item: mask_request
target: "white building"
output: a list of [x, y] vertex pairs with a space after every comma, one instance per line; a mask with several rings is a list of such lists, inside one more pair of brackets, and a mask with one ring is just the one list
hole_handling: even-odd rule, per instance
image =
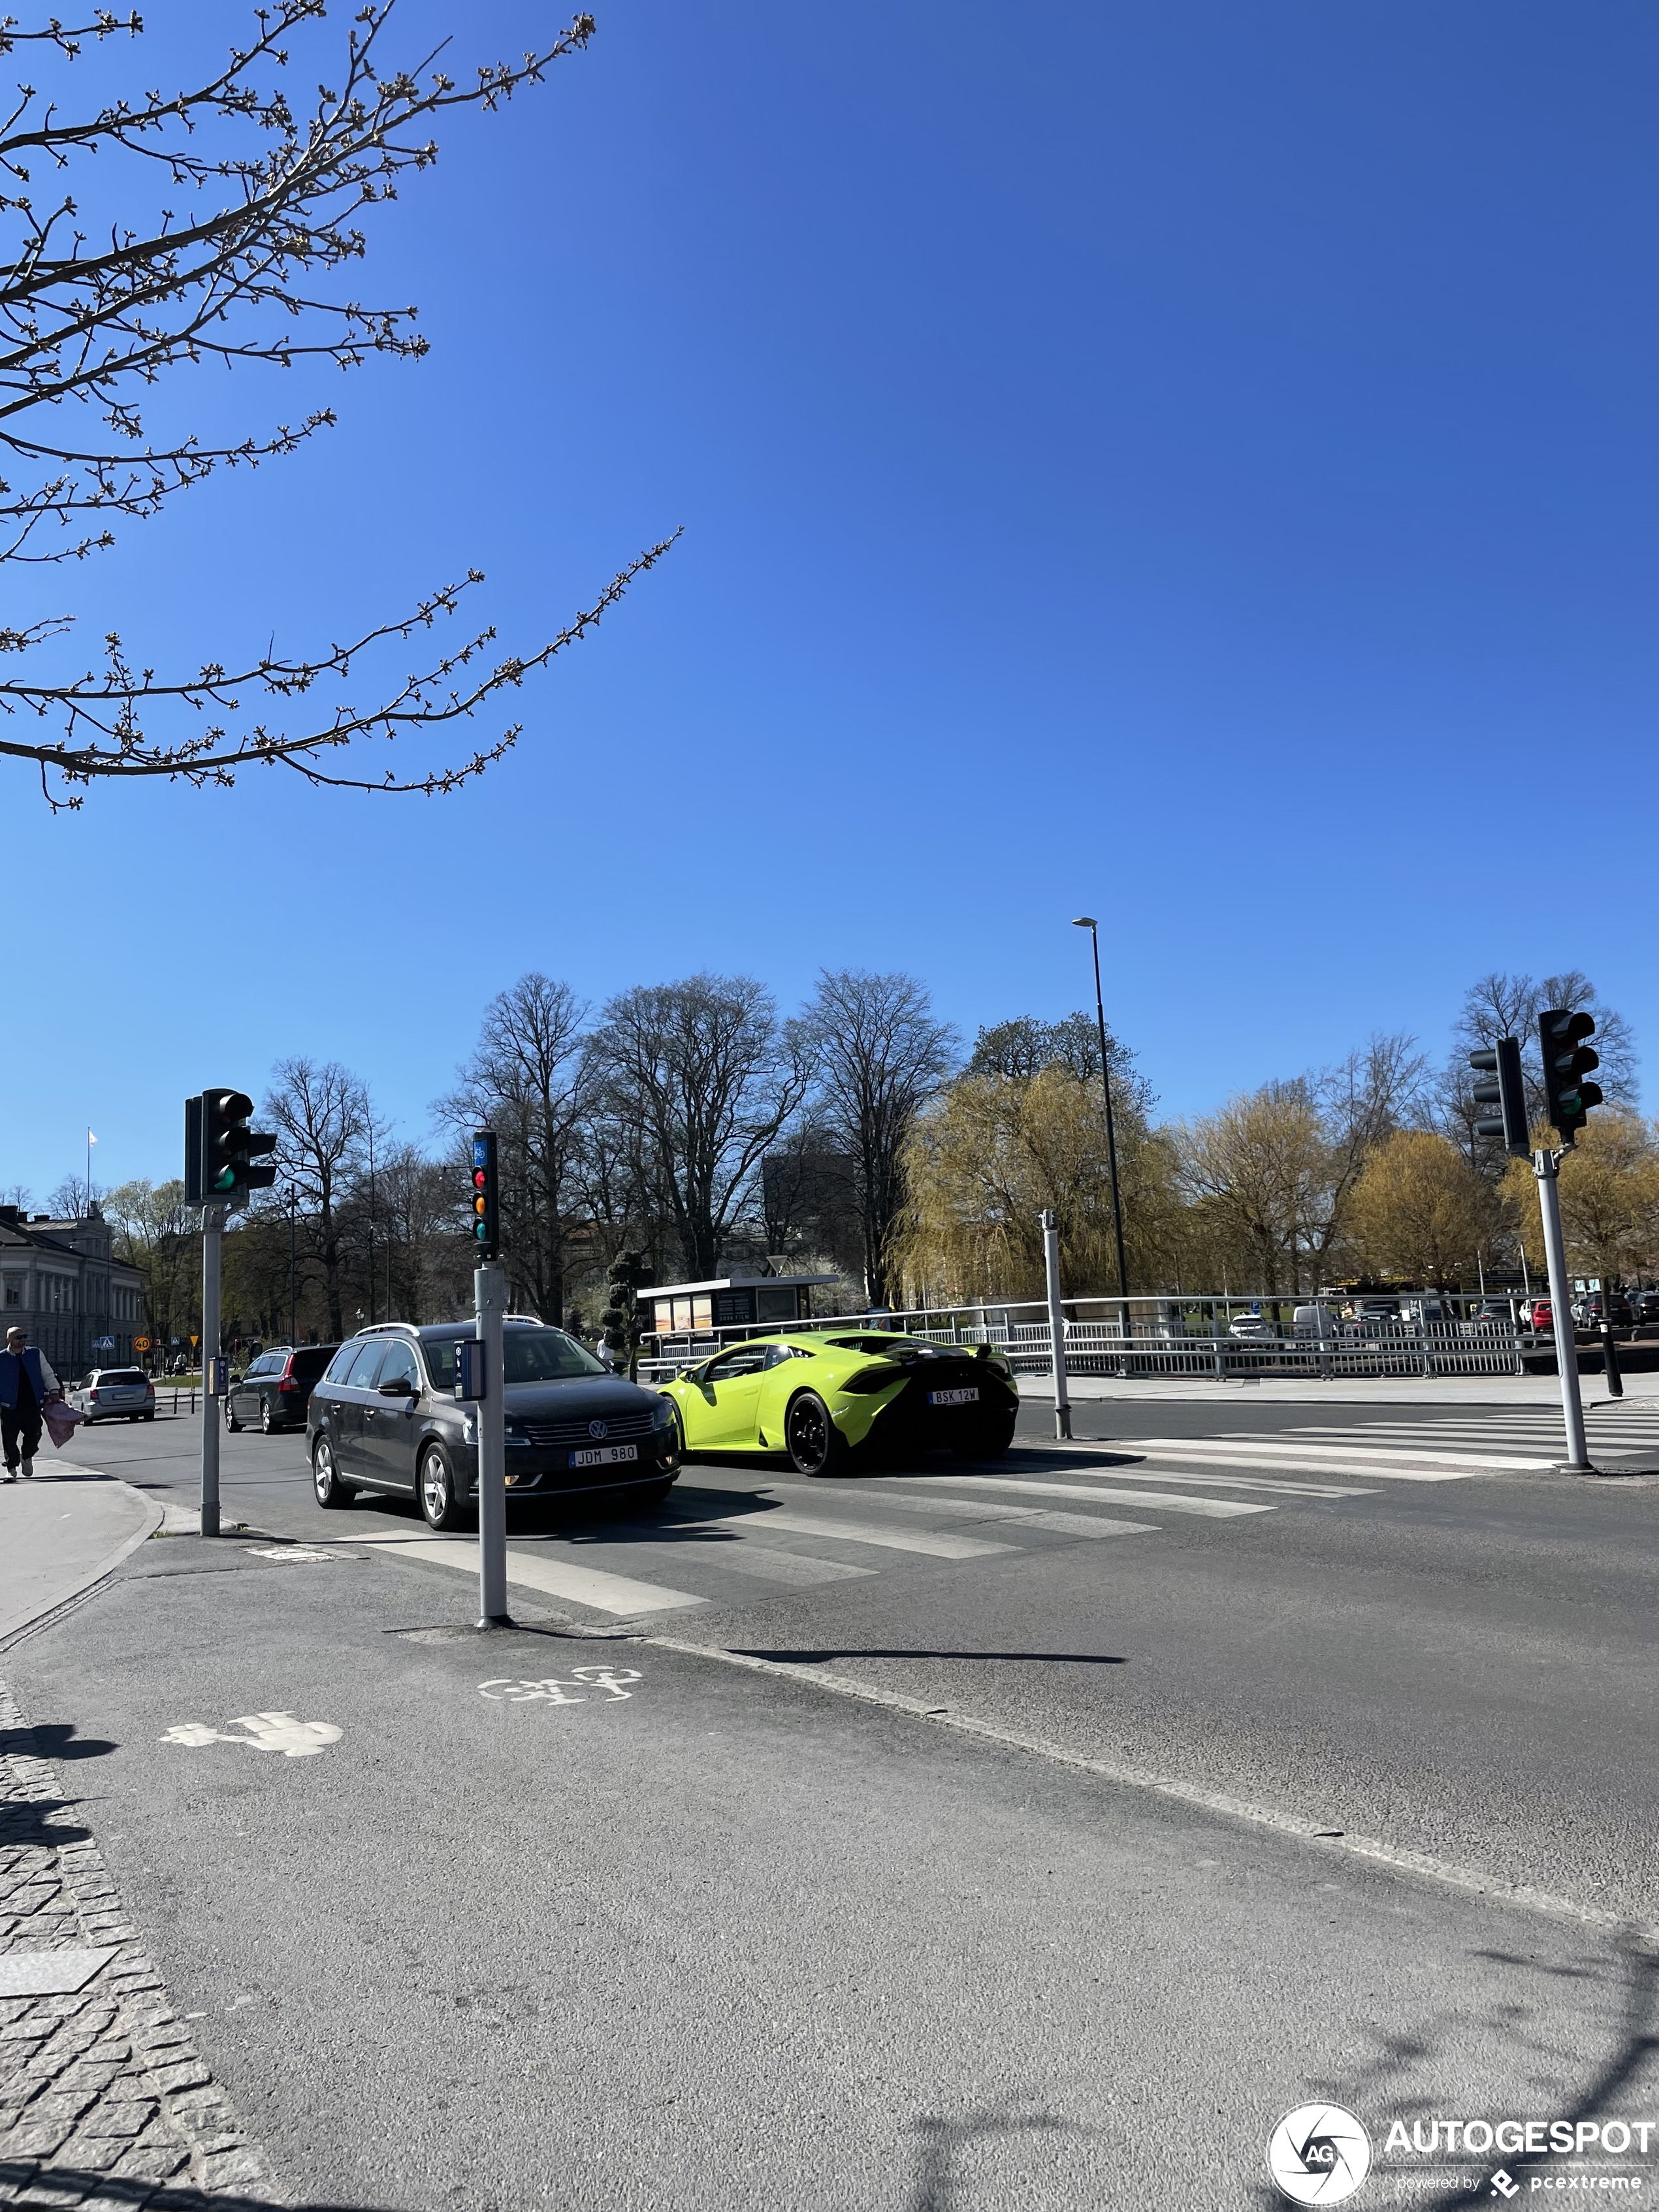
[[[144, 1334], [142, 1279], [136, 1267], [112, 1256], [113, 1232], [94, 1204], [83, 1219], [57, 1222], [42, 1214], [28, 1219], [15, 1206], [0, 1206], [0, 1330], [20, 1324], [63, 1379], [75, 1378], [94, 1366], [127, 1364], [134, 1360], [134, 1336]], [[100, 1348], [99, 1339], [113, 1339], [112, 1346]]]

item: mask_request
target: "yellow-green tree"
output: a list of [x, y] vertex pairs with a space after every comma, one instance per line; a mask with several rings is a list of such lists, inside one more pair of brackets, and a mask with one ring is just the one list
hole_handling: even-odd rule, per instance
[[1457, 1146], [1436, 1133], [1403, 1129], [1389, 1135], [1370, 1153], [1355, 1187], [1348, 1214], [1347, 1228], [1369, 1272], [1443, 1288], [1473, 1276], [1498, 1222], [1499, 1208], [1488, 1186]]
[[1328, 1227], [1335, 1161], [1333, 1146], [1317, 1103], [1306, 1083], [1276, 1084], [1232, 1098], [1218, 1110], [1183, 1126], [1177, 1133], [1181, 1181], [1192, 1203], [1185, 1224], [1183, 1279], [1216, 1288], [1223, 1279], [1268, 1291], [1299, 1288], [1315, 1249], [1322, 1247]]
[[[896, 1253], [910, 1297], [938, 1303], [1040, 1296], [1044, 1284], [1040, 1210], [1053, 1207], [1060, 1233], [1066, 1290], [1073, 1296], [1107, 1292], [1118, 1288], [1104, 1119], [1099, 1085], [1054, 1064], [1027, 1078], [982, 1073], [961, 1078], [916, 1125], [905, 1159], [909, 1207]], [[1127, 1103], [1116, 1114], [1116, 1143], [1131, 1287], [1142, 1291], [1162, 1285], [1179, 1207], [1172, 1149]]]
[[[1570, 1272], [1615, 1283], [1639, 1271], [1651, 1272], [1659, 1255], [1659, 1151], [1653, 1127], [1634, 1113], [1596, 1112], [1561, 1162], [1559, 1182], [1564, 1236]], [[1514, 1160], [1505, 1174], [1504, 1189], [1532, 1266], [1541, 1273], [1546, 1264], [1534, 1173], [1526, 1161]], [[1551, 1132], [1535, 1132], [1534, 1143], [1551, 1142]]]

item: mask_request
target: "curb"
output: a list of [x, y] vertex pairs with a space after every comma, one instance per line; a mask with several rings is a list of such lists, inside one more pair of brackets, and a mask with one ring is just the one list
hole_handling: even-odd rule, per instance
[[[6, 1650], [94, 1592], [138, 1547], [155, 1534], [163, 1523], [162, 1504], [119, 1478], [106, 1478], [113, 1486], [127, 1492], [140, 1504], [144, 1517], [140, 1528], [91, 1568], [72, 1589], [58, 1595], [27, 1620], [13, 1624], [0, 1638], [0, 1651]], [[84, 1469], [76, 1471], [83, 1474], [100, 1471]]]

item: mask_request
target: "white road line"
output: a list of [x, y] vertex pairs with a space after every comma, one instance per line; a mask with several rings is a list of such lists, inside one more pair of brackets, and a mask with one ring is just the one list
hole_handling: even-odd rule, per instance
[[[506, 1578], [511, 1583], [620, 1616], [704, 1606], [710, 1601], [706, 1598], [580, 1565], [562, 1559], [507, 1549]], [[477, 1573], [478, 1549], [476, 1539], [374, 1537], [364, 1540], [410, 1557], [472, 1574]]]
[[964, 1559], [1006, 1553], [1014, 1547], [946, 1534], [884, 1529], [869, 1523], [786, 1511], [738, 1516], [700, 1524], [720, 1528], [751, 1528], [769, 1534], [778, 1533], [823, 1538], [952, 1559]]
[[1042, 1510], [1026, 1512], [1021, 1509], [1024, 1516], [1022, 1525], [1063, 1534], [1086, 1539], [1138, 1533], [1158, 1533], [1158, 1525], [1097, 1516]]
[[1174, 1494], [1158, 1491], [1107, 1488], [1097, 1486], [1048, 1482], [1021, 1478], [950, 1474], [927, 1478], [943, 1486], [986, 1490], [1090, 1503], [1098, 1501], [1220, 1518], [1258, 1514], [1278, 1510], [1269, 1504]]
[[[1223, 1488], [1323, 1498], [1338, 1498], [1376, 1494], [1369, 1488], [1277, 1480], [1261, 1475], [1231, 1476], [1212, 1473], [1176, 1474], [1160, 1464], [1156, 1479], [1212, 1488]], [[1064, 1448], [1068, 1450], [1087, 1451], [1110, 1455], [1115, 1462], [1139, 1452], [1139, 1446], [1132, 1440], [1105, 1446], [1073, 1441]], [[1114, 1465], [1110, 1472], [1116, 1479], [1141, 1480], [1134, 1465]]]
[[866, 1578], [878, 1574], [880, 1570], [820, 1559], [744, 1540], [706, 1545], [629, 1542], [629, 1552], [673, 1562], [680, 1568], [708, 1566], [798, 1587], [811, 1587], [853, 1578]]
[[1394, 1449], [1378, 1445], [1356, 1449], [1312, 1443], [1259, 1443], [1255, 1431], [1246, 1437], [1162, 1438], [1140, 1440], [1139, 1449], [1177, 1456], [1187, 1453], [1227, 1461], [1289, 1458], [1334, 1468], [1361, 1460], [1381, 1471], [1393, 1466], [1429, 1465], [1487, 1471], [1496, 1468], [1529, 1471], [1547, 1470], [1555, 1463], [1547, 1460], [1451, 1451]]
[[[1559, 1419], [1520, 1424], [1476, 1423], [1447, 1420], [1420, 1424], [1367, 1423], [1343, 1427], [1307, 1425], [1285, 1432], [1295, 1436], [1364, 1437], [1367, 1437], [1464, 1438], [1486, 1437], [1507, 1443], [1535, 1439], [1545, 1441], [1562, 1435], [1562, 1424]], [[1650, 1440], [1659, 1438], [1659, 1425], [1626, 1425], [1609, 1421], [1596, 1425], [1603, 1430]]]

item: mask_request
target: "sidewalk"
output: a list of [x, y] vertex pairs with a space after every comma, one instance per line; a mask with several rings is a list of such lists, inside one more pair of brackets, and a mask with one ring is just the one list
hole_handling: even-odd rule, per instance
[[161, 1524], [161, 1507], [137, 1489], [66, 1461], [50, 1462], [43, 1455], [34, 1479], [0, 1487], [0, 1650], [10, 1636], [110, 1571]]
[[[79, 1818], [70, 1762], [109, 1747], [80, 1740], [71, 1720], [31, 1729], [0, 1682], [0, 2203], [22, 2211], [173, 2212], [279, 2203], [264, 2166], [209, 2076], [116, 1895], [97, 1846]], [[0, 1489], [0, 1644], [15, 1642], [109, 1573], [161, 1525], [161, 1507], [129, 1486], [76, 1468]]]

